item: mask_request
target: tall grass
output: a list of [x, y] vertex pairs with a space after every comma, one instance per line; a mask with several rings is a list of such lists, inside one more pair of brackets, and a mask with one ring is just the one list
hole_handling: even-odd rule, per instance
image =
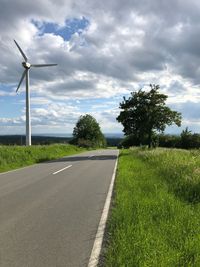
[[151, 266], [156, 267], [200, 266], [200, 185], [200, 177], [199, 173], [200, 167], [200, 151], [192, 151], [159, 149], [150, 151], [138, 149], [133, 150], [125, 150], [121, 152], [119, 161], [118, 172], [115, 189], [115, 196], [112, 210], [108, 225], [106, 252], [104, 255], [105, 266], [110, 267], [118, 267]]
[[33, 146], [29, 147], [15, 146], [0, 146], [0, 172], [9, 170], [37, 163], [48, 160], [50, 160], [65, 156], [74, 154], [85, 150], [72, 145], [56, 144], [55, 145], [51, 145]]
[[186, 201], [193, 204], [195, 203], [199, 203], [200, 199], [200, 150], [193, 150], [193, 151], [173, 149], [156, 149], [158, 150], [144, 151], [138, 151], [139, 158], [149, 165], [153, 166], [156, 171], [160, 174], [167, 184], [169, 190], [182, 200]]

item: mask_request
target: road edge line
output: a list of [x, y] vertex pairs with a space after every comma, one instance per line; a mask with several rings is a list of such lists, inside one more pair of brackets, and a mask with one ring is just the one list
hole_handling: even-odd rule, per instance
[[87, 267], [97, 267], [98, 263], [99, 263], [99, 259], [102, 246], [103, 240], [104, 235], [109, 212], [112, 195], [116, 174], [118, 162], [119, 150], [117, 156], [117, 157], [114, 168], [113, 174], [111, 180], [111, 181], [106, 199], [101, 217], [96, 234], [95, 239], [90, 257], [89, 262]]

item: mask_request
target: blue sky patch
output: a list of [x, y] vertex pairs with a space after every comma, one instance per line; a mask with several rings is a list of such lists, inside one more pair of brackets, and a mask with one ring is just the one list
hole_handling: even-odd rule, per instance
[[32, 20], [32, 23], [37, 27], [40, 32], [39, 35], [41, 36], [45, 34], [46, 33], [53, 33], [53, 34], [62, 36], [66, 42], [67, 41], [70, 40], [71, 36], [75, 33], [81, 34], [82, 31], [87, 28], [89, 24], [89, 20], [88, 20], [84, 17], [80, 18], [82, 19], [72, 18], [74, 19], [69, 19], [65, 21], [65, 26], [61, 27], [58, 24], [54, 23], [47, 23], [45, 22], [41, 24], [39, 21]]

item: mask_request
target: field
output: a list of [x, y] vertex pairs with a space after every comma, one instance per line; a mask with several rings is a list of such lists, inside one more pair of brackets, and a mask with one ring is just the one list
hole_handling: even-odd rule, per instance
[[54, 145], [32, 146], [31, 147], [19, 146], [0, 146], [0, 172], [6, 171], [22, 167], [33, 164], [66, 156], [78, 153], [85, 150], [71, 145], [66, 145], [56, 144]]
[[103, 266], [110, 267], [119, 267], [150, 266], [157, 267], [200, 266], [200, 151], [190, 151], [174, 149], [158, 149], [154, 150], [136, 149], [130, 150], [122, 150], [120, 154], [117, 177], [115, 187], [114, 198], [106, 234], [106, 238], [102, 258]]

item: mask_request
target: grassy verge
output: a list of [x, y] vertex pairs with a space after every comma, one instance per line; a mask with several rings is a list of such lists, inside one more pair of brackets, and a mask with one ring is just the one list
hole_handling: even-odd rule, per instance
[[192, 151], [159, 149], [150, 151], [137, 149], [121, 151], [119, 161], [118, 172], [115, 189], [115, 195], [114, 202], [109, 221], [107, 234], [108, 238], [104, 258], [105, 262], [104, 266], [110, 267], [159, 266], [165, 267], [192, 266], [200, 266], [200, 162], [200, 151]]
[[22, 167], [41, 162], [58, 158], [69, 155], [75, 154], [85, 150], [71, 145], [66, 145], [56, 144], [55, 145], [33, 146], [29, 147], [13, 146], [0, 146], [0, 172], [6, 171]]

